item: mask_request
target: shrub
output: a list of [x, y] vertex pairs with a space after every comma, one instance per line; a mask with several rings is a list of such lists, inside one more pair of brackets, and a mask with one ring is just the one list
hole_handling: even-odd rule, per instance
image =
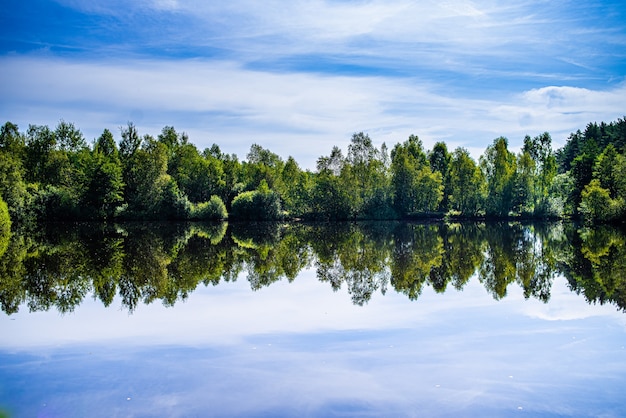
[[602, 188], [598, 179], [594, 179], [587, 185], [586, 185], [581, 194], [581, 203], [578, 209], [587, 221], [605, 221], [609, 220], [613, 217], [616, 205], [610, 197], [609, 190]]
[[191, 219], [198, 220], [219, 220], [226, 219], [228, 215], [226, 207], [221, 198], [215, 195], [212, 195], [209, 201], [196, 204], [192, 206]]
[[11, 219], [9, 216], [9, 208], [4, 200], [0, 196], [0, 236], [8, 235], [11, 230]]
[[236, 219], [257, 221], [272, 220], [278, 220], [282, 218], [282, 212], [279, 195], [273, 191], [268, 189], [266, 184], [262, 183], [258, 190], [243, 192], [236, 196], [231, 205], [231, 216]]
[[33, 209], [37, 219], [44, 221], [52, 221], [80, 219], [80, 213], [78, 203], [78, 199], [67, 189], [48, 185], [42, 190], [38, 191], [34, 199], [34, 205]]
[[185, 220], [189, 218], [193, 209], [192, 205], [185, 194], [180, 191], [176, 183], [170, 179], [166, 185], [163, 194], [160, 206], [161, 217], [170, 220]]

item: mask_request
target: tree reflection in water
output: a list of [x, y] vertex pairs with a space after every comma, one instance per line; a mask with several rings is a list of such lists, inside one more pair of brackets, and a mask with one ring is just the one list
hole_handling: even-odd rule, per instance
[[449, 285], [460, 291], [474, 274], [495, 299], [505, 298], [509, 287], [515, 283], [522, 288], [525, 297], [548, 301], [553, 280], [556, 275], [564, 275], [572, 289], [591, 303], [612, 303], [622, 310], [626, 309], [626, 235], [623, 230], [607, 226], [579, 229], [574, 224], [554, 223], [524, 225], [519, 223], [478, 223], [446, 224], [386, 222], [357, 223], [309, 224], [304, 223], [212, 224], [195, 223], [173, 224], [53, 224], [36, 234], [13, 233], [10, 237], [4, 237], [3, 254], [0, 258], [0, 305], [6, 314], [16, 313], [24, 303], [30, 311], [47, 310], [54, 307], [63, 313], [72, 311], [86, 297], [91, 295], [108, 307], [118, 295], [123, 306], [131, 312], [141, 303], [149, 303], [159, 300], [168, 307], [185, 299], [201, 284], [205, 286], [247, 278], [253, 291], [284, 279], [295, 280], [303, 269], [314, 268], [320, 281], [329, 283], [333, 291], [345, 286], [354, 304], [363, 305], [377, 292], [385, 293], [389, 285], [412, 300], [417, 300], [426, 285], [438, 292], [445, 292]]

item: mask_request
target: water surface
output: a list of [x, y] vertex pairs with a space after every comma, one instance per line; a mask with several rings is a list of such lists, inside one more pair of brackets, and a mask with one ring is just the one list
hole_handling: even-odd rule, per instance
[[625, 234], [608, 226], [591, 230], [568, 224], [429, 224], [377, 223], [319, 225], [294, 224], [54, 225], [37, 235], [12, 235], [0, 260], [0, 331], [0, 408], [11, 416], [559, 416], [622, 416], [626, 406], [626, 314]]

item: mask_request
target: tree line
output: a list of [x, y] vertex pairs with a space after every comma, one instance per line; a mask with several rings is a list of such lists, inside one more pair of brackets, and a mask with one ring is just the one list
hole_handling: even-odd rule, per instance
[[[69, 220], [217, 220], [221, 219], [270, 220], [293, 218], [320, 220], [400, 219], [422, 217], [475, 218], [582, 218], [591, 222], [622, 221], [626, 212], [626, 119], [621, 118], [614, 122], [589, 123], [584, 131], [573, 132], [561, 149], [553, 150], [549, 133], [524, 138], [523, 147], [517, 154], [509, 150], [507, 137], [496, 138], [476, 161], [464, 147], [450, 151], [444, 142], [438, 142], [429, 151], [415, 134], [390, 149], [384, 144], [377, 148], [368, 135], [362, 132], [353, 134], [346, 153], [335, 145], [328, 155], [318, 157], [316, 170], [303, 170], [291, 155], [286, 160], [257, 144], [253, 144], [245, 160], [223, 152], [217, 144], [201, 151], [182, 133], [167, 125], [157, 137], [141, 135], [132, 122], [121, 128], [119, 143], [107, 128], [90, 145], [75, 125], [62, 120], [53, 130], [49, 126], [30, 125], [24, 133], [14, 123], [6, 122], [0, 129], [0, 201], [6, 202], [7, 209], [0, 203], [0, 224]], [[4, 212], [8, 213], [10, 220], [2, 221]]]
[[142, 223], [109, 224], [75, 223], [70, 224], [50, 223], [33, 233], [15, 233], [0, 254], [0, 308], [7, 314], [16, 313], [24, 304], [31, 311], [57, 309], [62, 312], [72, 311], [87, 297], [98, 299], [106, 306], [113, 304], [116, 297], [124, 308], [133, 311], [139, 304], [159, 301], [169, 307], [184, 299], [201, 287], [245, 279], [254, 291], [282, 280], [295, 280], [304, 269], [314, 269], [317, 279], [335, 290], [344, 288], [355, 305], [364, 305], [378, 292], [395, 291], [417, 301], [428, 286], [438, 293], [463, 289], [474, 276], [494, 299], [504, 299], [514, 286], [521, 288], [525, 297], [548, 302], [555, 277], [564, 276], [571, 290], [583, 296], [589, 303], [612, 304], [621, 311], [626, 310], [626, 235], [623, 230], [606, 225], [581, 228], [570, 222], [526, 224], [517, 222], [487, 223], [374, 222], [312, 223], [186, 223], [175, 222], [154, 228]]

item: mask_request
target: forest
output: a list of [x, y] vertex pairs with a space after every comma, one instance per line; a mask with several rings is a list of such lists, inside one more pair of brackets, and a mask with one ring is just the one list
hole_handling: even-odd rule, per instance
[[292, 156], [286, 159], [254, 143], [243, 161], [234, 154], [223, 153], [217, 144], [200, 151], [186, 135], [167, 125], [158, 136], [141, 135], [133, 123], [120, 127], [120, 141], [107, 128], [90, 145], [75, 124], [61, 120], [56, 127], [29, 125], [25, 132], [9, 121], [0, 128], [0, 230], [36, 222], [91, 220], [269, 220], [292, 219], [331, 221], [336, 220], [380, 220], [425, 218], [470, 219], [583, 219], [586, 223], [623, 222], [626, 211], [626, 117], [610, 123], [589, 123], [584, 130], [571, 133], [563, 148], [553, 151], [551, 135], [546, 132], [535, 137], [525, 136], [520, 153], [510, 152], [507, 137], [495, 138], [476, 162], [465, 148], [449, 150], [444, 142], [437, 142], [431, 150], [426, 150], [418, 136], [413, 135], [389, 149], [386, 144], [376, 148], [369, 136], [362, 132], [353, 135], [345, 152], [335, 145], [328, 155], [318, 157], [315, 171], [303, 170]]

